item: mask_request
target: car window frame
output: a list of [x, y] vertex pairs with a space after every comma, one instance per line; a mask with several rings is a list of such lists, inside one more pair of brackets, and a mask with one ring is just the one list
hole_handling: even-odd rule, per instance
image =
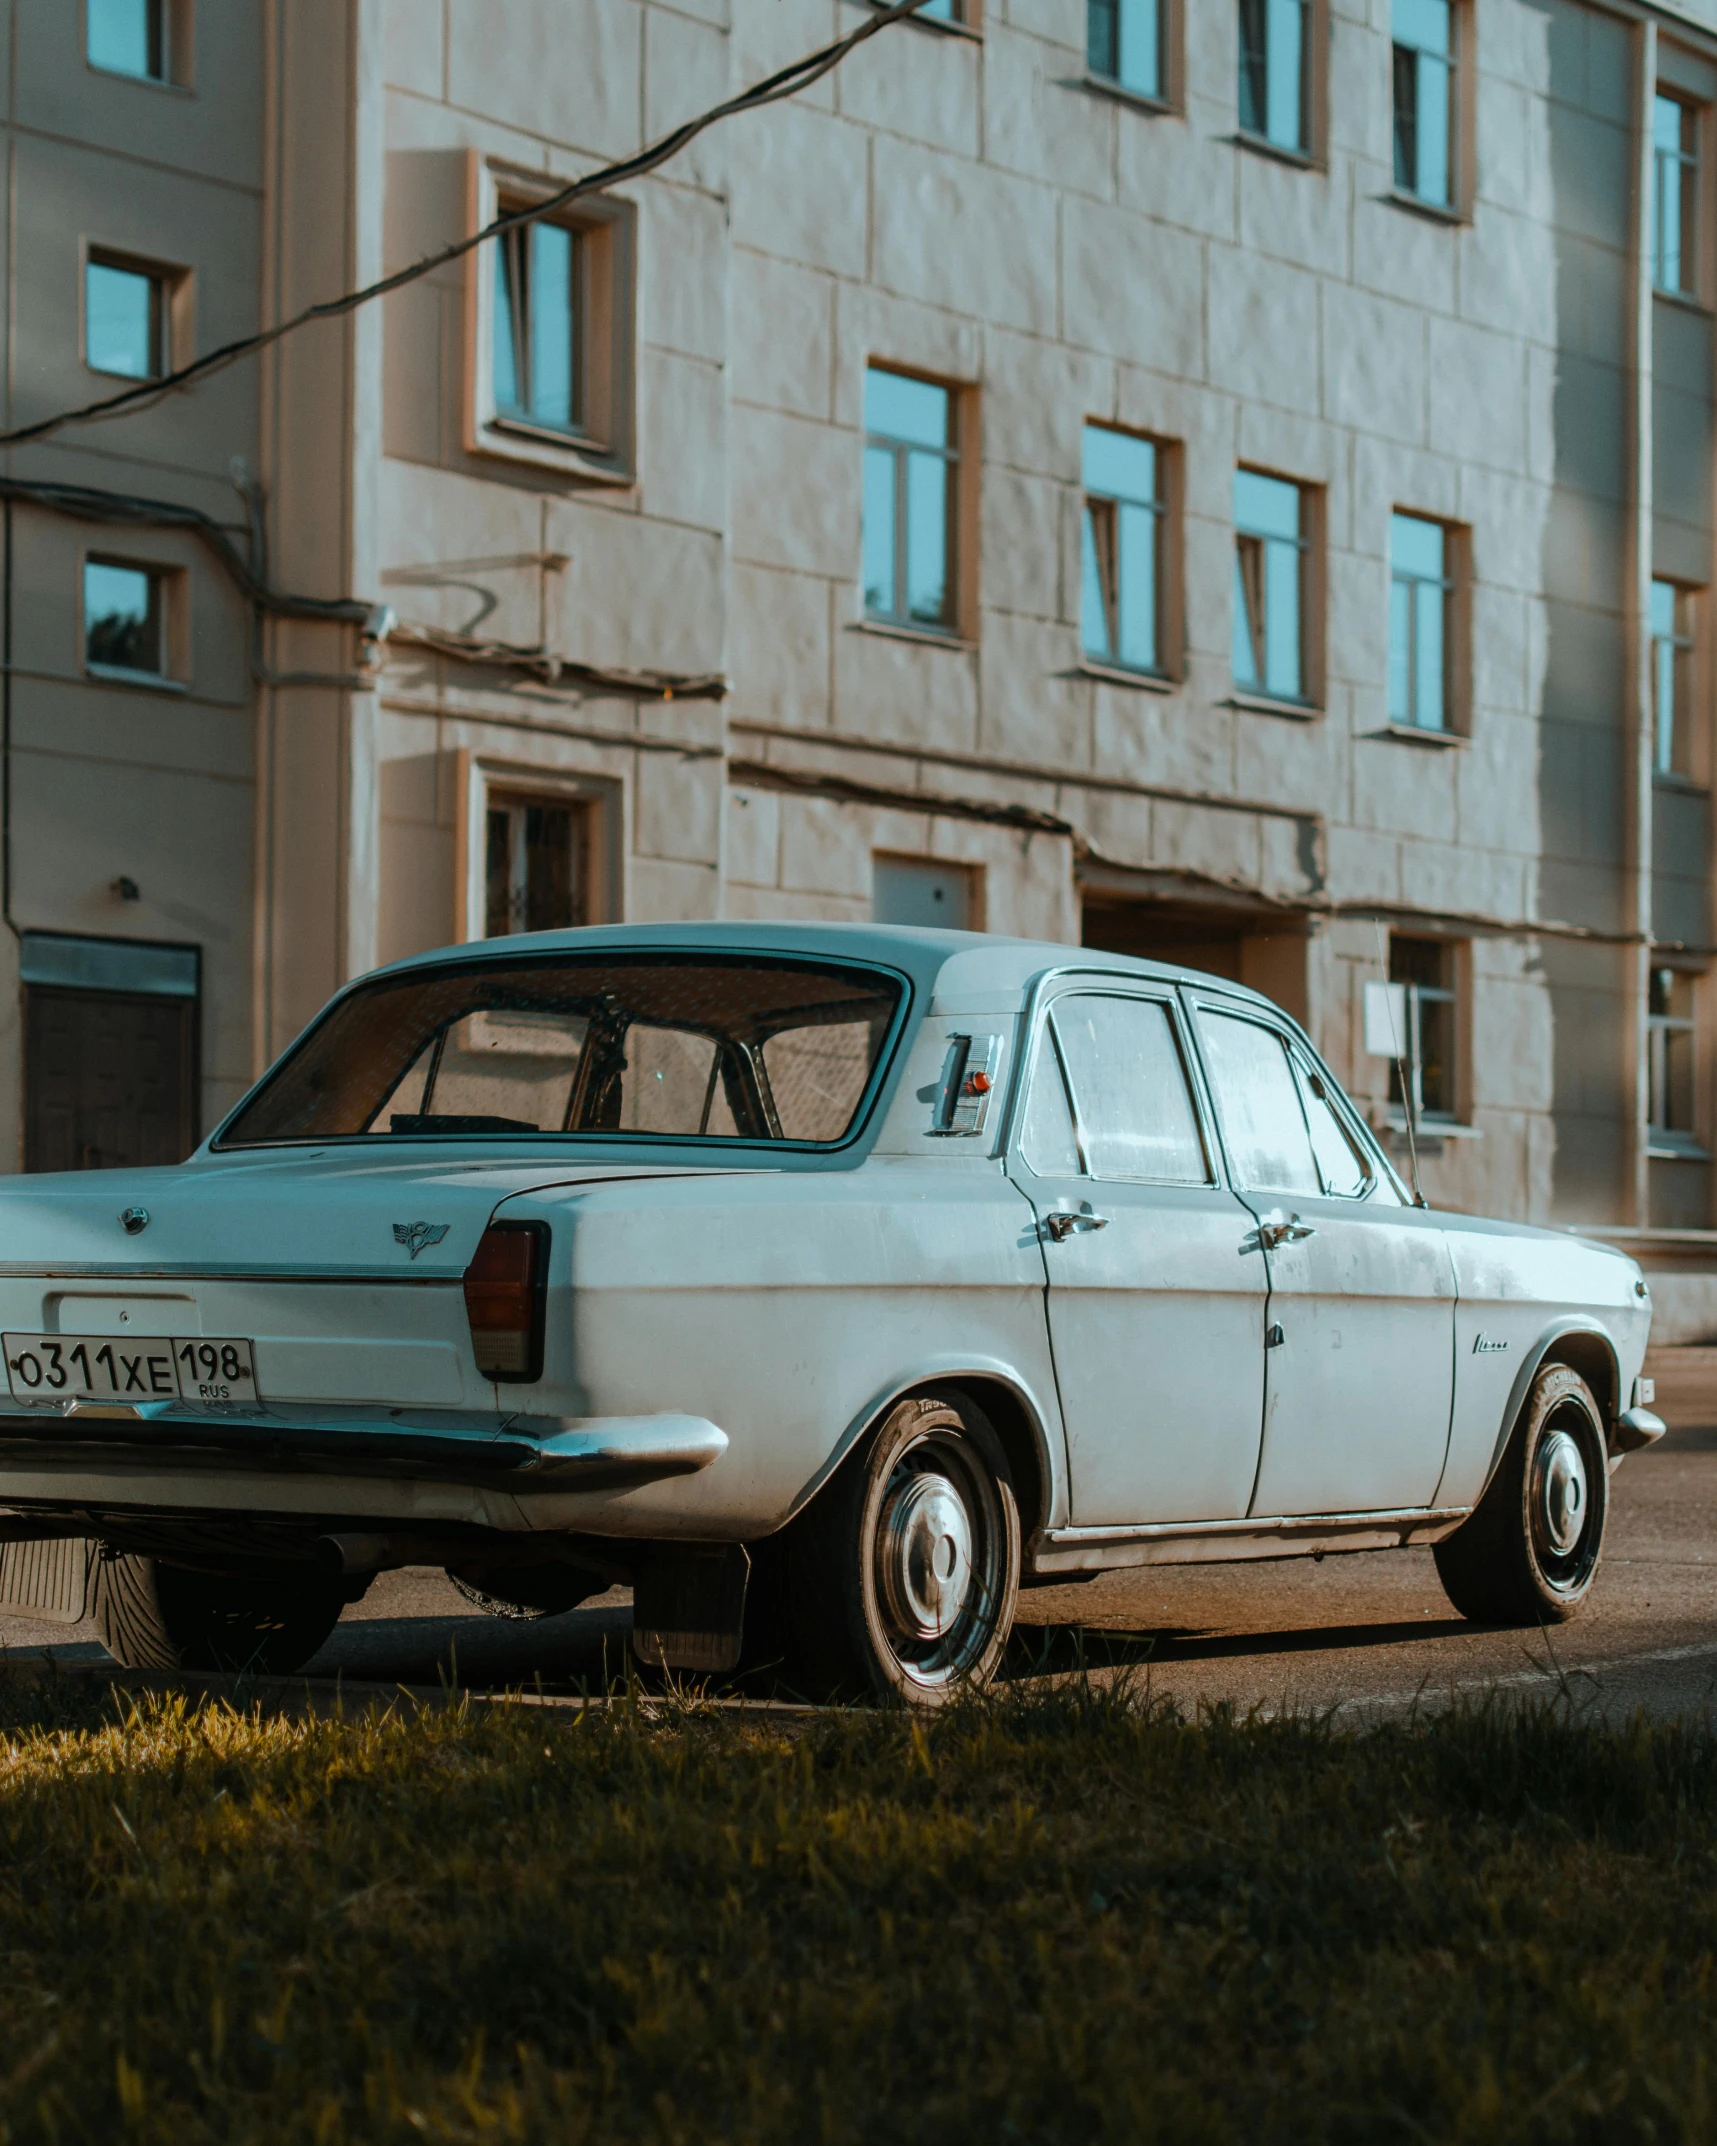
[[[1100, 971], [1060, 975], [1050, 980], [1030, 1008], [1026, 1050], [1022, 1054], [1023, 1071], [1009, 1128], [1009, 1151], [1036, 1182], [1052, 1182], [1039, 1176], [1024, 1155], [1022, 1142], [1029, 1113], [1032, 1086], [1038, 1076], [1039, 1042], [1047, 1034], [1063, 1084], [1080, 1164], [1079, 1180], [1092, 1184], [1138, 1185], [1195, 1192], [1225, 1189], [1225, 1156], [1215, 1137], [1214, 1115], [1180, 991], [1170, 979], [1158, 985]], [[1191, 1101], [1207, 1175], [1202, 1179], [1095, 1175], [1089, 1167], [1089, 1148], [1079, 1109], [1078, 1091], [1054, 1024], [1055, 1009], [1064, 999], [1096, 996], [1156, 1004], [1164, 1009]]]

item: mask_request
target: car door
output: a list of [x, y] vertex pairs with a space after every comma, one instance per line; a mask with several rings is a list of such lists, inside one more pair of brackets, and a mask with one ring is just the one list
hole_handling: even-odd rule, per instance
[[1338, 1090], [1283, 1029], [1247, 1008], [1199, 995], [1195, 1025], [1231, 1178], [1255, 1216], [1269, 1284], [1263, 1439], [1252, 1513], [1260, 1517], [1420, 1508], [1430, 1504], [1444, 1467], [1452, 1402], [1455, 1284], [1447, 1240], [1430, 1214], [1404, 1204], [1347, 1116]]
[[1183, 1014], [1172, 997], [1077, 989], [1056, 996], [1039, 1025], [1029, 1086], [1009, 1167], [1033, 1204], [1044, 1249], [1051, 1340], [1068, 1441], [1072, 1516], [1077, 1526], [1243, 1518], [1254, 1480], [1263, 1415], [1264, 1263], [1241, 1250], [1253, 1219], [1222, 1181], [1192, 1070]]

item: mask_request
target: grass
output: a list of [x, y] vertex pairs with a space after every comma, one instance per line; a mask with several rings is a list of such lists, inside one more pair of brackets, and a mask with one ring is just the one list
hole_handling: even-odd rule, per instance
[[1089, 1688], [971, 1703], [933, 1721], [851, 1712], [783, 1730], [718, 1717], [472, 1706], [298, 1723], [164, 1700], [119, 1701], [73, 1684], [0, 1683], [0, 2138], [37, 2141], [699, 2140], [889, 2142], [1698, 2140], [1717, 2137], [1717, 1743], [1709, 1729], [1488, 1705], [1354, 1736], [1315, 1720], [1183, 1722], [1136, 1691]]

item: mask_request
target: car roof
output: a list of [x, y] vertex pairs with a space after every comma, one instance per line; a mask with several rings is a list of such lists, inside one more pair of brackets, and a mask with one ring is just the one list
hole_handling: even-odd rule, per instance
[[972, 1007], [983, 994], [1021, 994], [1046, 972], [1069, 969], [1133, 978], [1206, 984], [1263, 1006], [1272, 1003], [1250, 988], [1208, 972], [1085, 947], [985, 933], [864, 922], [695, 920], [599, 926], [521, 934], [447, 947], [404, 958], [373, 974], [397, 975], [452, 959], [469, 960], [475, 956], [660, 950], [820, 954], [851, 961], [869, 961], [906, 971], [919, 986], [939, 1000], [957, 997]]

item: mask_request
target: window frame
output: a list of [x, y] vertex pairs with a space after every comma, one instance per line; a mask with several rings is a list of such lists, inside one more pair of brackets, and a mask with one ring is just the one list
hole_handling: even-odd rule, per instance
[[[1298, 536], [1291, 540], [1241, 524], [1232, 477], [1230, 483], [1234, 571], [1230, 579], [1231, 604], [1236, 598], [1237, 584], [1246, 582], [1247, 545], [1259, 564], [1252, 613], [1258, 624], [1251, 638], [1257, 683], [1246, 683], [1235, 673], [1230, 679], [1234, 704], [1284, 710], [1300, 715], [1323, 713], [1323, 486], [1253, 463], [1235, 463], [1233, 477], [1252, 475], [1290, 486], [1299, 494]], [[1268, 543], [1293, 541], [1298, 554], [1298, 625], [1300, 649], [1300, 692], [1296, 695], [1279, 692], [1268, 685], [1268, 651], [1263, 546]], [[1241, 621], [1234, 617], [1230, 639], [1230, 666]]]
[[1181, 0], [1155, 0], [1157, 89], [1147, 92], [1125, 82], [1118, 72], [1107, 72], [1097, 66], [1092, 55], [1092, 18], [1099, 8], [1107, 5], [1114, 15], [1118, 43], [1121, 13], [1126, 0], [1086, 0], [1084, 83], [1091, 89], [1137, 106], [1148, 112], [1178, 112], [1184, 108], [1181, 54], [1183, 45]]
[[1471, 131], [1467, 79], [1472, 70], [1468, 64], [1469, 26], [1465, 0], [1450, 0], [1446, 128], [1447, 197], [1441, 200], [1420, 190], [1417, 183], [1405, 183], [1398, 172], [1402, 55], [1412, 55], [1417, 90], [1417, 61], [1427, 48], [1402, 43], [1396, 36], [1392, 11], [1390, 29], [1391, 198], [1401, 205], [1437, 218], [1464, 221], [1470, 200], [1467, 166], [1467, 146]]
[[[550, 469], [573, 481], [596, 486], [630, 487], [636, 480], [636, 207], [623, 197], [593, 196], [552, 221], [579, 238], [574, 256], [581, 281], [577, 370], [582, 387], [582, 425], [564, 429], [501, 409], [496, 394], [495, 301], [498, 240], [475, 247], [466, 258], [466, 381], [462, 400], [465, 450], [472, 455]], [[470, 231], [484, 229], [503, 213], [550, 199], [559, 188], [541, 175], [468, 152], [468, 215]]]
[[[193, 273], [187, 265], [149, 257], [87, 237], [80, 243], [78, 267], [78, 357], [85, 370], [99, 380], [125, 380], [139, 386], [162, 378], [189, 360], [193, 338]], [[89, 275], [95, 266], [146, 279], [152, 287], [153, 370], [145, 375], [112, 371], [94, 364], [90, 356]]]
[[[1652, 706], [1652, 764], [1654, 781], [1671, 783], [1697, 783], [1700, 774], [1696, 720], [1701, 693], [1703, 589], [1654, 571], [1650, 581], [1653, 594], [1661, 588], [1672, 592], [1672, 626], [1669, 635], [1659, 634], [1654, 618], [1647, 616], [1647, 637], [1650, 650]], [[1661, 693], [1663, 650], [1670, 651], [1671, 684], [1667, 757]]]
[[[858, 602], [860, 623], [868, 630], [944, 645], [963, 645], [973, 640], [977, 609], [978, 502], [975, 491], [981, 474], [977, 390], [971, 385], [872, 352], [864, 357], [860, 396], [860, 485]], [[946, 466], [946, 620], [935, 623], [915, 618], [901, 605], [909, 584], [905, 530], [907, 491], [904, 478], [907, 456], [913, 453], [939, 454]], [[873, 434], [863, 408], [870, 375], [874, 371], [935, 387], [948, 395], [951, 444], [941, 449], [883, 434]], [[864, 462], [873, 448], [887, 449], [894, 455], [893, 494], [896, 608], [888, 613], [871, 609], [865, 587], [864, 548]]]
[[[1433, 513], [1398, 504], [1391, 507], [1387, 553], [1388, 609], [1385, 702], [1385, 721], [1390, 730], [1417, 738], [1445, 739], [1465, 737], [1470, 733], [1471, 711], [1470, 605], [1471, 597], [1470, 529]], [[1439, 726], [1397, 716], [1391, 704], [1388, 677], [1394, 666], [1394, 591], [1399, 584], [1414, 589], [1428, 585], [1433, 577], [1399, 572], [1394, 559], [1394, 523], [1398, 518], [1438, 527], [1444, 542], [1444, 569], [1439, 581], [1443, 591], [1443, 690], [1444, 720]], [[1408, 657], [1410, 701], [1416, 691], [1411, 643]], [[1409, 605], [1410, 635], [1417, 639], [1417, 607]]]
[[620, 831], [626, 820], [625, 783], [573, 769], [547, 767], [460, 749], [455, 766], [456, 799], [452, 939], [456, 944], [475, 944], [487, 941], [487, 834], [491, 801], [582, 805], [586, 811], [585, 894], [589, 925], [623, 921], [625, 850]]
[[[1466, 1124], [1469, 1087], [1466, 1060], [1468, 1029], [1467, 942], [1430, 933], [1390, 931], [1388, 943], [1389, 981], [1403, 990], [1407, 1030], [1401, 1064], [1407, 1073], [1411, 1099], [1393, 1092], [1400, 1078], [1395, 1060], [1389, 1061], [1390, 1106], [1405, 1115], [1411, 1106], [1413, 1126], [1434, 1135], [1437, 1128]], [[1446, 1107], [1427, 1109], [1423, 1100], [1422, 1001], [1449, 1007], [1450, 1032], [1447, 1051], [1447, 1078], [1450, 1093]], [[1394, 957], [1397, 943], [1438, 947], [1448, 981], [1432, 987], [1394, 975]]]
[[[1697, 999], [1704, 972], [1663, 960], [1653, 960], [1649, 969], [1646, 1014], [1647, 1100], [1647, 1152], [1654, 1159], [1701, 1160], [1708, 1155], [1700, 1082], [1701, 1063], [1700, 1010]], [[1670, 1092], [1669, 1039], [1685, 1036], [1690, 1059], [1688, 1074], [1692, 1124], [1686, 1127], [1673, 1127], [1659, 1114], [1658, 1103]], [[1653, 1012], [1651, 1002], [1656, 977], [1662, 973], [1689, 982], [1690, 1006], [1685, 1014]]]
[[[1706, 233], [1704, 170], [1709, 129], [1707, 106], [1693, 95], [1659, 77], [1653, 88], [1652, 108], [1650, 249], [1649, 278], [1652, 294], [1687, 303], [1700, 303], [1706, 287], [1703, 259]], [[1671, 165], [1678, 171], [1683, 229], [1679, 236], [1678, 257], [1682, 267], [1682, 280], [1673, 284], [1663, 280], [1664, 246], [1665, 169]], [[1656, 125], [1659, 105], [1674, 105], [1692, 129], [1692, 148], [1663, 149], [1657, 140]]]
[[[107, 686], [120, 686], [155, 692], [186, 692], [189, 683], [188, 614], [188, 571], [174, 562], [117, 554], [98, 547], [78, 551], [76, 610], [80, 676]], [[90, 658], [87, 570], [92, 565], [139, 573], [149, 580], [156, 615], [154, 629], [160, 668], [150, 671]]]
[[188, 93], [193, 87], [195, 0], [154, 0], [161, 70], [157, 75], [108, 66], [92, 56], [89, 21], [90, 0], [83, 0], [79, 13], [80, 52], [87, 69], [107, 80], [133, 83], [149, 89]]
[[[1149, 431], [1126, 427], [1105, 419], [1087, 417], [1082, 424], [1078, 520], [1078, 550], [1073, 584], [1079, 591], [1077, 625], [1080, 668], [1102, 675], [1165, 683], [1178, 682], [1182, 671], [1182, 626], [1179, 534], [1181, 487], [1179, 443]], [[1094, 502], [1114, 510], [1123, 505], [1147, 506], [1155, 522], [1152, 596], [1156, 658], [1150, 666], [1131, 664], [1119, 652], [1117, 571], [1119, 546], [1112, 544], [1106, 574], [1101, 550], [1097, 560], [1112, 654], [1098, 655], [1087, 646], [1084, 610], [1084, 551], [1086, 524]], [[1151, 446], [1155, 457], [1155, 496], [1150, 502], [1086, 488], [1083, 465], [1085, 436], [1095, 429]], [[1119, 512], [1112, 511], [1106, 519], [1118, 528]]]
[[[1291, 143], [1278, 140], [1268, 132], [1270, 54], [1269, 29], [1271, 0], [1236, 0], [1233, 18], [1236, 39], [1235, 56], [1236, 142], [1264, 154], [1305, 167], [1322, 167], [1326, 132], [1326, 94], [1327, 0], [1294, 0], [1300, 11], [1300, 107], [1299, 138]], [[1245, 15], [1249, 5], [1263, 10], [1265, 37], [1263, 63], [1264, 126], [1247, 125], [1245, 84], [1248, 56]]]

